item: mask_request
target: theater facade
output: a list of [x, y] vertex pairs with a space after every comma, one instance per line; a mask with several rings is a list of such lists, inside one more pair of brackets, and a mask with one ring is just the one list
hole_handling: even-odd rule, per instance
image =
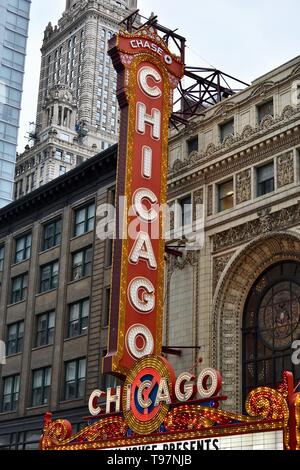
[[[90, 417], [86, 418], [87, 427], [74, 436], [70, 423], [62, 419], [54, 421], [48, 412], [45, 416], [41, 448], [45, 450], [126, 449], [181, 449], [185, 450], [222, 449], [299, 449], [299, 403], [300, 275], [299, 200], [300, 62], [297, 58], [260, 78], [243, 91], [211, 107], [205, 108], [186, 125], [171, 131], [169, 142], [168, 204], [173, 210], [170, 219], [171, 236], [164, 256], [163, 221], [157, 206], [166, 202], [167, 172], [166, 154], [167, 130], [172, 92], [182, 76], [182, 63], [169, 51], [153, 27], [132, 34], [123, 32], [110, 41], [110, 53], [119, 76], [118, 95], [121, 111], [121, 133], [118, 158], [117, 197], [125, 195], [133, 205], [134, 214], [139, 220], [139, 229], [133, 239], [116, 238], [114, 246], [112, 276], [108, 349], [102, 365], [104, 373], [117, 377], [121, 383], [105, 390], [94, 390], [89, 398]], [[122, 218], [117, 215], [117, 233], [123, 235], [132, 221], [132, 213]], [[153, 237], [152, 226], [158, 220], [158, 237]], [[196, 241], [190, 237], [194, 227], [198, 226]], [[182, 226], [190, 227], [190, 233], [182, 232]]]

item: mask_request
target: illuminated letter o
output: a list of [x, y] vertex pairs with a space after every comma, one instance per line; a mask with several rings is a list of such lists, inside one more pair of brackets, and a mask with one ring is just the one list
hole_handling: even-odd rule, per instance
[[[128, 350], [132, 357], [139, 359], [143, 358], [145, 356], [152, 354], [154, 349], [154, 342], [152, 334], [148, 328], [143, 325], [135, 325], [130, 328], [127, 334], [127, 346]], [[141, 348], [137, 346], [137, 339], [140, 338], [143, 340], [144, 343]]]
[[[198, 378], [197, 385], [197, 389], [200, 397], [205, 399], [210, 398], [217, 395], [221, 388], [222, 382], [221, 376], [219, 372], [215, 370], [210, 368], [205, 368], [200, 374]], [[211, 383], [210, 386], [207, 386], [208, 379], [211, 379]]]

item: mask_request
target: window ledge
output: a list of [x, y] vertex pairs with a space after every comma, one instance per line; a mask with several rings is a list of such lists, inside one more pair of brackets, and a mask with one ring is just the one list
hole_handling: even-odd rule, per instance
[[12, 354], [6, 356], [6, 359], [14, 358], [20, 356], [22, 356], [23, 352], [21, 352]]
[[89, 231], [79, 235], [75, 236], [73, 236], [70, 240], [71, 243], [74, 240], [76, 240], [87, 235], [92, 233], [92, 231], [93, 233], [95, 229], [93, 229]]
[[50, 251], [55, 249], [61, 246], [61, 244], [59, 244], [54, 246], [50, 248], [49, 248], [46, 250], [42, 250], [38, 252], [38, 254], [39, 256], [46, 253], [50, 252]]
[[64, 341], [65, 343], [68, 342], [75, 340], [80, 338], [87, 337], [88, 333], [87, 331], [86, 333], [84, 333], [80, 335], [68, 338], [65, 338]]
[[1, 412], [0, 414], [0, 417], [9, 416], [16, 415], [14, 414], [18, 413], [18, 410], [16, 410], [14, 411]]
[[76, 399], [75, 397], [75, 399], [60, 401], [59, 404], [62, 405], [69, 405], [73, 403], [77, 403], [84, 402], [84, 398], [78, 398]]
[[263, 195], [259, 196], [257, 196], [255, 197], [255, 201], [259, 201], [269, 198], [267, 197], [271, 197], [275, 195], [276, 192], [277, 194], [277, 190], [273, 190], [275, 191], [272, 191]]
[[51, 292], [57, 291], [58, 290], [58, 286], [57, 288], [51, 289], [47, 291], [46, 291], [36, 294], [36, 298], [42, 296]]
[[7, 309], [11, 307], [13, 307], [21, 304], [26, 302], [28, 300], [26, 299], [20, 301], [19, 302], [13, 303], [7, 305]]
[[82, 277], [79, 279], [68, 282], [67, 286], [68, 285], [71, 285], [75, 283], [77, 283], [81, 281], [92, 277], [92, 275], [90, 275]]
[[49, 406], [49, 404], [45, 404], [47, 405], [40, 405], [28, 407], [27, 406], [26, 411], [32, 411], [41, 409], [46, 408], [50, 407]]
[[24, 263], [30, 260], [32, 258], [30, 257], [28, 258], [27, 258], [23, 260], [18, 262], [13, 262], [15, 263], [11, 264], [11, 268], [13, 268], [22, 264], [23, 263]]
[[44, 349], [51, 347], [53, 347], [54, 344], [52, 342], [51, 344], [43, 345], [44, 346], [39, 346], [32, 348], [32, 352], [35, 351], [41, 350]]

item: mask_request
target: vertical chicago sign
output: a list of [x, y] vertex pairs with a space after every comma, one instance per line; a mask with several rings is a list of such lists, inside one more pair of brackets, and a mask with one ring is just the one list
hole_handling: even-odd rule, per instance
[[162, 208], [166, 202], [168, 154], [168, 129], [173, 100], [173, 92], [183, 75], [183, 65], [180, 59], [171, 53], [165, 43], [153, 28], [144, 28], [133, 34], [122, 31], [109, 42], [109, 52], [118, 75], [117, 93], [121, 111], [121, 117], [117, 185], [117, 215], [113, 265], [108, 354], [104, 359], [103, 371], [122, 377], [126, 377], [137, 361], [148, 355], [160, 356], [162, 351], [163, 296], [164, 282], [164, 218]]

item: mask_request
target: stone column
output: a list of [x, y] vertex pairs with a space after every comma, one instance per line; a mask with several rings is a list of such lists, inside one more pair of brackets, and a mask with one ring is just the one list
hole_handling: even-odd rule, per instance
[[84, 121], [88, 124], [92, 124], [92, 114], [93, 92], [95, 73], [95, 66], [97, 47], [97, 29], [98, 24], [97, 15], [91, 12], [87, 18], [85, 30], [85, 52], [82, 64], [82, 91], [80, 101], [80, 108], [79, 119]]
[[53, 370], [51, 393], [51, 409], [56, 409], [58, 403], [62, 400], [61, 387], [63, 382], [61, 374], [63, 373], [63, 364], [62, 360], [63, 356], [64, 338], [64, 334], [65, 330], [64, 326], [65, 316], [65, 301], [67, 289], [68, 269], [68, 264], [69, 242], [70, 238], [72, 210], [68, 207], [64, 209], [63, 220], [64, 220], [62, 237], [61, 252], [65, 255], [61, 255], [60, 260], [59, 284], [57, 301], [55, 335], [54, 343], [56, 346], [54, 352], [54, 363], [58, 365]]
[[34, 269], [38, 264], [38, 255], [39, 251], [38, 247], [39, 239], [39, 232], [40, 226], [39, 222], [36, 221], [32, 229], [32, 239], [31, 256], [27, 263], [28, 269], [28, 293], [34, 293], [34, 295], [27, 297], [26, 306], [26, 311], [24, 303], [25, 331], [22, 359], [19, 404], [19, 412], [21, 416], [24, 416], [27, 408], [31, 406], [30, 400], [31, 398], [31, 354], [33, 343], [33, 338], [35, 315], [34, 316], [35, 308], [35, 295], [37, 291], [37, 278], [39, 274], [39, 269]]

